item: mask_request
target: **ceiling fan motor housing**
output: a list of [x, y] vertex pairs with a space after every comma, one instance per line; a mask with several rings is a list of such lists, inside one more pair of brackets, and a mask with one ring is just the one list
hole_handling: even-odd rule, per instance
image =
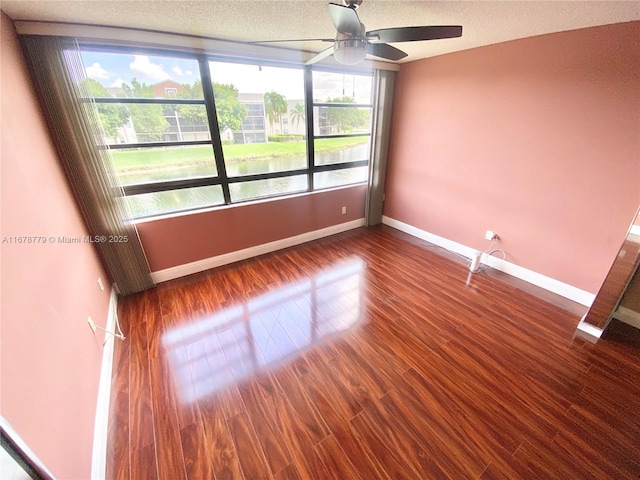
[[363, 0], [344, 0], [345, 5], [350, 8], [355, 9], [357, 9], [363, 2]]

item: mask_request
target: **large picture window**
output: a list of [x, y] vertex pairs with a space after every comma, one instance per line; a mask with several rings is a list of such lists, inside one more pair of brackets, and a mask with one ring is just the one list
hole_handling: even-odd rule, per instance
[[134, 217], [141, 218], [365, 182], [368, 170], [371, 121], [371, 76], [338, 72], [326, 72], [301, 66], [263, 65], [218, 60], [202, 55], [85, 45], [81, 47], [86, 73], [86, 89], [96, 102], [105, 142], [110, 148], [115, 169]]
[[[286, 68], [224, 62], [209, 62], [214, 91], [221, 88], [226, 91], [225, 96], [215, 94], [216, 107], [226, 171], [229, 180], [231, 201], [235, 202], [264, 197], [307, 191], [308, 185], [305, 176], [299, 173], [307, 167], [307, 154], [305, 136], [304, 70], [300, 68]], [[271, 177], [270, 173], [297, 172], [289, 176]], [[288, 124], [291, 117], [296, 121]], [[253, 179], [246, 181], [247, 175]]]
[[366, 181], [368, 172], [371, 124], [371, 110], [372, 80], [370, 76], [351, 74], [313, 71], [314, 152], [314, 165], [332, 169], [314, 173], [314, 188], [319, 189]]

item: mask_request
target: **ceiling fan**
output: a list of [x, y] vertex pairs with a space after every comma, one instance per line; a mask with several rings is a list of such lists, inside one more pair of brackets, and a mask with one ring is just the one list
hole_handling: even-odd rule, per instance
[[265, 41], [252, 43], [277, 43], [291, 41], [313, 41], [332, 42], [333, 46], [329, 47], [306, 62], [307, 65], [317, 63], [333, 54], [335, 60], [342, 64], [349, 65], [354, 65], [363, 61], [367, 54], [386, 59], [396, 61], [408, 56], [405, 52], [388, 44], [389, 43], [455, 38], [462, 36], [462, 26], [422, 26], [390, 28], [367, 31], [359, 19], [356, 10], [362, 4], [363, 0], [342, 0], [345, 4], [328, 3], [330, 18], [337, 31], [335, 39], [310, 39]]

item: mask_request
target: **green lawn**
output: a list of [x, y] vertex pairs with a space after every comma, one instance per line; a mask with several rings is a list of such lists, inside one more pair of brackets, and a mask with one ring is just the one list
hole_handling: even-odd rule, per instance
[[[112, 153], [116, 169], [120, 171], [143, 169], [151, 167], [158, 168], [165, 166], [180, 164], [187, 164], [191, 165], [213, 163], [213, 154], [211, 146], [205, 145], [204, 146], [182, 147], [167, 147], [132, 150], [113, 150]], [[275, 157], [284, 157], [306, 155], [306, 141], [285, 143], [275, 142], [251, 144], [227, 145], [223, 146], [225, 161], [236, 161], [257, 160]], [[346, 148], [368, 142], [368, 136], [349, 138], [336, 138], [316, 140], [315, 147], [315, 152], [322, 152]]]

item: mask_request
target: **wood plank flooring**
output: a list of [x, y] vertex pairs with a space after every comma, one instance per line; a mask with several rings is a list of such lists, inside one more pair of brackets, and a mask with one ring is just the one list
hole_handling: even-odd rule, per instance
[[629, 479], [640, 478], [640, 347], [637, 331], [615, 323], [596, 344], [574, 335], [580, 316], [540, 299], [507, 282], [485, 274], [469, 275], [466, 266], [386, 226], [357, 230], [171, 282], [120, 300], [119, 317], [128, 340], [116, 343], [106, 477], [113, 479], [375, 480], [380, 479], [527, 479], [540, 478]]

